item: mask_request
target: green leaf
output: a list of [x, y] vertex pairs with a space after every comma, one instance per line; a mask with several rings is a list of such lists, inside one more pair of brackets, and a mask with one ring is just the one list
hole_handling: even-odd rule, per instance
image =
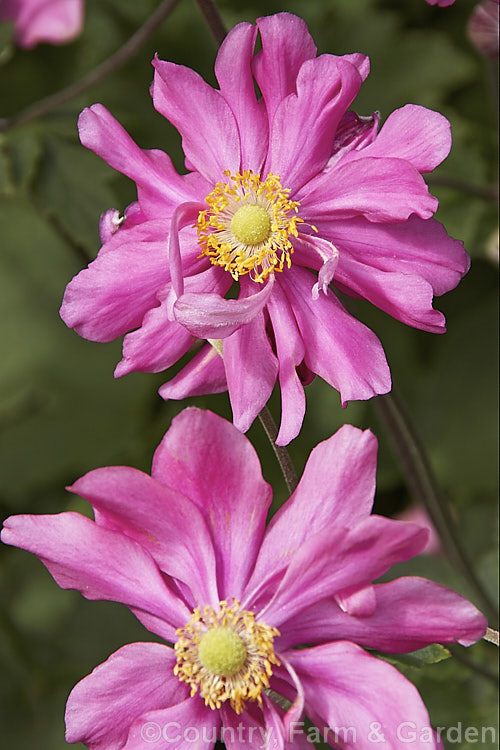
[[419, 650], [405, 654], [390, 655], [377, 653], [377, 656], [397, 666], [402, 665], [406, 667], [422, 668], [428, 665], [435, 664], [443, 661], [449, 659], [451, 655], [450, 651], [440, 644], [432, 644]]

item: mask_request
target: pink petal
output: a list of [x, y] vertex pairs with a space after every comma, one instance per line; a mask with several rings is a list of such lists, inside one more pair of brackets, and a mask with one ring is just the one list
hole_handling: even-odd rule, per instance
[[318, 601], [350, 587], [364, 586], [383, 574], [394, 564], [413, 557], [425, 547], [428, 531], [413, 524], [403, 523], [377, 516], [370, 516], [352, 529], [345, 529], [337, 526], [328, 527], [312, 536], [299, 548], [289, 550], [290, 562], [270, 602], [259, 615], [269, 624], [279, 628], [280, 624]]
[[343, 611], [357, 617], [366, 617], [374, 613], [376, 606], [376, 599], [375, 590], [373, 585], [357, 587], [350, 587], [335, 595], [335, 600]]
[[154, 710], [144, 714], [133, 723], [126, 743], [122, 750], [143, 750], [151, 746], [159, 750], [211, 750], [214, 746], [218, 735], [220, 723], [219, 711], [213, 710], [206, 706], [203, 701], [197, 698], [188, 698], [181, 703], [162, 709]]
[[174, 305], [175, 319], [184, 326], [194, 335], [200, 338], [213, 339], [219, 339], [226, 338], [243, 326], [255, 319], [265, 306], [271, 294], [274, 283], [274, 274], [271, 274], [261, 290], [251, 296], [238, 299], [226, 299], [217, 294], [200, 294], [186, 293], [179, 297]]
[[271, 497], [271, 487], [263, 480], [258, 458], [251, 444], [233, 425], [211, 412], [192, 408], [184, 410], [174, 421], [154, 454], [152, 476], [161, 483], [186, 495], [198, 505], [210, 529], [216, 554], [219, 586], [219, 593], [222, 598], [239, 597], [251, 573], [264, 531], [267, 512]]
[[421, 173], [431, 172], [448, 156], [451, 146], [451, 129], [448, 120], [439, 113], [418, 105], [408, 104], [390, 114], [374, 141], [360, 151], [351, 152], [345, 159], [349, 160], [367, 157], [390, 157], [402, 159], [411, 163]]
[[338, 527], [350, 528], [369, 516], [372, 508], [376, 479], [377, 440], [369, 430], [363, 431], [350, 425], [344, 425], [335, 435], [315, 447], [310, 455], [297, 488], [290, 498], [274, 516], [268, 527], [258, 556], [250, 585], [257, 585], [264, 579], [289, 565], [291, 553], [301, 548], [308, 539], [325, 528]]
[[[360, 750], [372, 750], [375, 742], [382, 743], [385, 748], [400, 750], [408, 731], [416, 733], [410, 747], [431, 750], [438, 747], [432, 739], [430, 719], [420, 696], [415, 687], [392, 666], [370, 655], [356, 645], [345, 642], [337, 642], [314, 648], [287, 652], [287, 657], [296, 670], [305, 690], [307, 713], [318, 727], [330, 727], [332, 731], [328, 738], [329, 742], [343, 748], [356, 748]], [[425, 730], [429, 736], [423, 740]]]
[[79, 118], [79, 133], [82, 144], [93, 151], [102, 158], [114, 169], [124, 174], [138, 184], [140, 205], [150, 218], [157, 218], [158, 214], [170, 215], [179, 203], [202, 199], [206, 193], [207, 183], [191, 176], [180, 176], [176, 171], [168, 155], [160, 151], [149, 151], [139, 148], [125, 130], [102, 104], [95, 104], [91, 107], [84, 109]]
[[323, 55], [315, 59], [304, 62], [297, 77], [297, 93], [290, 94], [278, 107], [271, 125], [269, 154], [266, 170], [280, 175], [282, 184], [294, 192], [302, 187], [324, 167], [331, 155], [336, 128], [345, 112], [359, 91], [362, 80], [356, 67], [344, 59], [328, 55]]
[[158, 304], [157, 293], [169, 280], [168, 260], [166, 253], [166, 242], [153, 239], [158, 222], [151, 222], [151, 226], [140, 225], [114, 235], [110, 241], [115, 249], [101, 252], [98, 257], [76, 276], [67, 286], [60, 312], [62, 318], [68, 327], [73, 328], [83, 337], [93, 341], [107, 342], [140, 325], [146, 311]]
[[227, 384], [223, 360], [216, 350], [210, 345], [206, 343], [200, 350], [180, 372], [169, 381], [160, 387], [159, 392], [160, 396], [166, 400], [170, 399], [181, 400], [189, 397], [223, 392], [227, 390]]
[[222, 43], [218, 53], [215, 65], [215, 74], [219, 83], [222, 95], [231, 108], [237, 124], [241, 143], [241, 170], [252, 169], [256, 174], [260, 174], [267, 151], [268, 141], [268, 128], [266, 111], [263, 101], [258, 102], [251, 67], [253, 53], [258, 29], [248, 23], [240, 23], [231, 30]]
[[350, 400], [361, 400], [370, 398], [375, 395], [388, 392], [391, 387], [390, 373], [382, 347], [375, 334], [358, 321], [351, 317], [331, 292], [320, 295], [318, 299], [312, 301], [311, 294], [314, 278], [309, 272], [296, 266], [291, 273], [284, 276], [281, 285], [285, 292], [292, 307], [306, 350], [305, 362], [308, 368], [320, 376], [340, 392], [343, 405]]
[[378, 130], [380, 115], [376, 112], [370, 116], [365, 117], [357, 115], [354, 111], [348, 110], [341, 119], [336, 131], [332, 150], [332, 154], [325, 168], [327, 170], [331, 168], [342, 158], [353, 150], [361, 150], [375, 139]]
[[282, 413], [280, 429], [275, 442], [279, 445], [285, 445], [298, 435], [302, 424], [305, 412], [305, 396], [303, 386], [295, 368], [304, 360], [305, 349], [290, 305], [279, 284], [276, 284], [275, 290], [268, 303], [268, 310], [275, 338], [279, 370], [279, 375], [281, 394]]
[[433, 219], [425, 221], [413, 215], [406, 222], [399, 224], [376, 224], [360, 217], [356, 219], [336, 221], [317, 221], [320, 234], [332, 241], [339, 250], [341, 258], [344, 250], [357, 261], [384, 271], [420, 276], [432, 285], [435, 295], [441, 295], [454, 288], [470, 267], [470, 260], [461, 242], [450, 238], [441, 224]]
[[408, 325], [433, 333], [444, 333], [446, 329], [444, 314], [432, 308], [433, 300], [433, 290], [431, 285], [419, 276], [406, 273], [383, 271], [352, 259], [348, 253], [343, 253], [340, 257], [335, 277], [337, 283], [343, 287], [354, 292], [356, 296], [364, 298], [393, 317]]
[[124, 746], [131, 723], [139, 716], [154, 709], [177, 703], [185, 698], [188, 689], [174, 677], [173, 670], [176, 660], [173, 649], [158, 643], [134, 643], [122, 647], [75, 686], [69, 696], [66, 708], [66, 742], [71, 743], [82, 742], [93, 750], [121, 750]]
[[191, 613], [182, 601], [171, 593], [153, 559], [142, 546], [122, 534], [99, 526], [89, 519], [77, 513], [68, 512], [56, 515], [22, 516], [12, 516], [5, 521], [2, 533], [2, 542], [30, 551], [39, 557], [61, 588], [77, 589], [86, 599], [114, 601], [143, 610], [163, 620], [171, 626], [172, 640], [176, 628], [185, 625]]
[[269, 123], [272, 124], [276, 109], [280, 102], [291, 93], [296, 93], [296, 79], [302, 65], [305, 61], [315, 57], [317, 49], [305, 23], [300, 17], [287, 13], [279, 13], [257, 19], [257, 25], [259, 29], [262, 41], [262, 49], [255, 57], [253, 63], [253, 69], [257, 83], [264, 99]]
[[398, 222], [407, 220], [411, 214], [416, 214], [424, 219], [430, 218], [437, 209], [438, 202], [428, 191], [427, 185], [415, 167], [403, 159], [364, 157], [365, 148], [359, 153], [363, 156], [352, 161], [345, 158], [332, 168], [314, 178], [297, 194], [296, 198], [301, 204], [301, 215], [308, 218], [316, 225], [321, 217], [331, 219], [345, 219], [363, 215], [371, 222]]
[[151, 556], [161, 570], [170, 576], [183, 582], [191, 589], [196, 603], [203, 602], [214, 606], [219, 602], [215, 572], [215, 559], [209, 532], [203, 518], [196, 505], [183, 495], [161, 484], [148, 475], [130, 467], [108, 467], [91, 471], [74, 483], [70, 490], [86, 499], [97, 512], [96, 519], [97, 523], [139, 543]]
[[252, 321], [235, 332], [223, 341], [223, 358], [229, 395], [233, 414], [233, 423], [241, 432], [246, 432], [269, 399], [275, 384], [278, 372], [278, 363], [269, 342], [263, 313], [259, 313]]
[[176, 298], [184, 293], [183, 258], [180, 245], [181, 239], [179, 232], [182, 229], [192, 224], [196, 219], [203, 208], [203, 204], [197, 203], [190, 202], [179, 204], [173, 212], [168, 240], [168, 253], [170, 273], [172, 281], [172, 285]]
[[372, 615], [367, 617], [354, 617], [342, 611], [332, 599], [326, 599], [283, 624], [280, 648], [286, 648], [306, 642], [319, 643], [331, 640], [346, 639], [370, 648], [392, 653], [404, 653], [420, 649], [434, 643], [459, 643], [467, 647], [481, 638], [485, 631], [487, 622], [483, 615], [468, 601], [453, 591], [429, 580], [416, 577], [403, 577], [387, 583], [375, 585], [376, 607]]
[[170, 121], [182, 136], [182, 147], [191, 168], [199, 172], [212, 184], [218, 180], [227, 181], [223, 170], [228, 170], [234, 175], [240, 168], [240, 142], [237, 125], [233, 113], [220, 92], [213, 89], [198, 74], [186, 67], [163, 61], [155, 57], [153, 64], [155, 71], [152, 93], [155, 108]]
[[83, 0], [30, 0], [21, 1], [17, 0], [3, 0], [0, 10], [0, 20], [13, 20], [15, 25], [16, 42], [23, 48], [30, 49], [41, 42], [45, 42], [58, 45], [71, 41], [81, 32], [83, 24], [84, 4]]

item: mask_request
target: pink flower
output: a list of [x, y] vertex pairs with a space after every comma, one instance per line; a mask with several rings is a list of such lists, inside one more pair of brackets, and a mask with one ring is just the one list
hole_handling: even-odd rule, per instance
[[[372, 585], [392, 564], [411, 558], [425, 546], [429, 532], [416, 525], [370, 515], [375, 486], [376, 441], [373, 435], [348, 425], [313, 450], [297, 490], [265, 528], [272, 490], [262, 477], [257, 456], [248, 440], [225, 420], [209, 412], [188, 408], [175, 419], [153, 457], [152, 477], [129, 467], [100, 468], [85, 475], [70, 488], [92, 504], [96, 521], [72, 512], [43, 516], [15, 516], [6, 520], [1, 540], [37, 554], [61, 587], [79, 590], [88, 599], [123, 602], [161, 642], [127, 644], [75, 686], [66, 705], [67, 742], [82, 742], [93, 750], [137, 750], [156, 740], [157, 747], [187, 750], [198, 737], [197, 748], [211, 748], [222, 728], [228, 750], [256, 745], [250, 734], [269, 738], [271, 748], [310, 748], [298, 727], [304, 712], [319, 727], [349, 729], [342, 748], [372, 749], [375, 722], [386, 739], [385, 747], [400, 748], [397, 726], [410, 720], [418, 736], [412, 746], [424, 750], [435, 747], [426, 710], [415, 688], [394, 667], [366, 652], [363, 647], [394, 653], [409, 652], [434, 642], [472, 644], [485, 633], [486, 620], [470, 603], [452, 591], [425, 579], [409, 577]], [[285, 709], [273, 700], [278, 694], [288, 701]]]
[[427, 3], [433, 5], [437, 5], [440, 7], [447, 7], [451, 5], [456, 1], [454, 0], [426, 0]]
[[[318, 374], [340, 392], [343, 403], [387, 392], [392, 385], [384, 352], [375, 334], [348, 313], [329, 287], [330, 282], [349, 296], [366, 299], [406, 324], [433, 332], [444, 332], [444, 316], [432, 308], [432, 298], [454, 288], [469, 266], [462, 244], [450, 238], [432, 216], [437, 206], [420, 173], [429, 172], [448, 155], [451, 141], [449, 122], [438, 113], [412, 104], [393, 112], [378, 133], [379, 114], [361, 118], [349, 108], [368, 72], [368, 59], [361, 54], [316, 56], [316, 48], [303, 20], [283, 13], [235, 26], [220, 48], [215, 67], [220, 90], [213, 89], [189, 68], [154, 59], [153, 105], [181, 132], [188, 174], [179, 176], [165, 152], [141, 150], [100, 103], [83, 111], [79, 122], [81, 142], [137, 183], [138, 198], [121, 219], [117, 211], [108, 211], [101, 220], [102, 248], [96, 260], [69, 283], [60, 313], [67, 324], [87, 339], [104, 342], [136, 329], [126, 335], [116, 377], [134, 371], [162, 372], [180, 359], [198, 338], [222, 341], [223, 360], [205, 343], [179, 374], [159, 389], [162, 397], [178, 399], [228, 389], [236, 427], [245, 432], [268, 400], [277, 380], [281, 386], [282, 416], [278, 444], [286, 444], [299, 433], [305, 410], [304, 384]], [[258, 30], [263, 50], [253, 55]], [[234, 284], [238, 299], [224, 298]], [[255, 81], [263, 95], [256, 97]]]
[[53, 44], [63, 44], [72, 40], [81, 32], [83, 21], [83, 6], [84, 0], [0, 0], [0, 21], [10, 21], [14, 22], [16, 43], [20, 46], [26, 48], [31, 48], [41, 42], [47, 42]]
[[499, 9], [498, 0], [486, 0], [476, 5], [472, 12], [467, 25], [467, 33], [471, 42], [480, 54], [493, 59], [497, 59], [499, 55]]

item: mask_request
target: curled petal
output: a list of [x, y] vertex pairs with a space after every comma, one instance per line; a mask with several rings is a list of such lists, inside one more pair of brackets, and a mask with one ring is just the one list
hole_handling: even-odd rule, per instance
[[213, 346], [207, 344], [203, 346], [185, 367], [172, 379], [160, 387], [159, 393], [162, 398], [180, 400], [189, 397], [224, 392], [227, 388], [227, 384], [223, 360]]

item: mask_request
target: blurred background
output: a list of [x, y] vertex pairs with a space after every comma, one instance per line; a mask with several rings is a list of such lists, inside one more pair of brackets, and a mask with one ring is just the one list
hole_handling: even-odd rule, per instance
[[[212, 84], [216, 45], [194, 0], [182, 0], [127, 65], [46, 116], [0, 132], [0, 515], [77, 510], [89, 514], [86, 504], [63, 489], [91, 468], [122, 463], [149, 471], [152, 454], [174, 415], [190, 403], [230, 416], [227, 394], [166, 403], [156, 394], [166, 375], [131, 374], [116, 382], [111, 375], [120, 355], [120, 342], [102, 345], [87, 342], [65, 327], [57, 314], [66, 283], [98, 253], [98, 216], [110, 206], [121, 210], [135, 199], [135, 186], [80, 146], [75, 125], [80, 109], [98, 101], [107, 106], [141, 147], [167, 150], [180, 171], [183, 166], [178, 133], [153, 109], [149, 94], [152, 54], [194, 68]], [[440, 337], [408, 328], [366, 304], [349, 302], [356, 315], [379, 335], [386, 350], [395, 385], [426, 448], [459, 529], [461, 541], [484, 588], [495, 598], [497, 587], [498, 264], [496, 63], [477, 52], [465, 31], [475, 0], [460, 0], [447, 10], [433, 7], [420, 0], [218, 0], [226, 26], [286, 9], [304, 17], [321, 52], [344, 53], [359, 51], [370, 55], [373, 70], [354, 106], [361, 115], [380, 109], [383, 121], [393, 109], [410, 102], [437, 109], [451, 119], [454, 141], [451, 155], [429, 180], [441, 203], [437, 216], [452, 236], [463, 240], [472, 258], [471, 271], [456, 290], [435, 302], [448, 318], [448, 332]], [[86, 601], [77, 592], [61, 591], [38, 560], [22, 550], [0, 548], [1, 611], [0, 616], [0, 739], [5, 749], [64, 748], [64, 705], [71, 687], [124, 643], [153, 638], [122, 605]], [[13, 45], [11, 25], [0, 25], [0, 117], [10, 117], [36, 101], [74, 82], [118, 49], [158, 6], [158, 0], [86, 0], [83, 34], [65, 46], [40, 45], [27, 51]], [[435, 726], [496, 726], [495, 647], [482, 641], [471, 649], [454, 648], [452, 657], [438, 663], [397, 665], [420, 689]], [[312, 447], [346, 422], [373, 429], [380, 442], [376, 512], [395, 516], [418, 508], [419, 497], [412, 497], [372, 403], [353, 403], [342, 411], [337, 393], [318, 378], [307, 389], [308, 409], [302, 432], [289, 449], [299, 473]], [[393, 574], [422, 574], [476, 599], [465, 581], [439, 551], [400, 566]], [[247, 434], [259, 453], [265, 477], [274, 486], [276, 508], [286, 499], [286, 486], [259, 422]], [[279, 419], [279, 394], [274, 394], [270, 410]], [[452, 746], [469, 747], [464, 740]]]

